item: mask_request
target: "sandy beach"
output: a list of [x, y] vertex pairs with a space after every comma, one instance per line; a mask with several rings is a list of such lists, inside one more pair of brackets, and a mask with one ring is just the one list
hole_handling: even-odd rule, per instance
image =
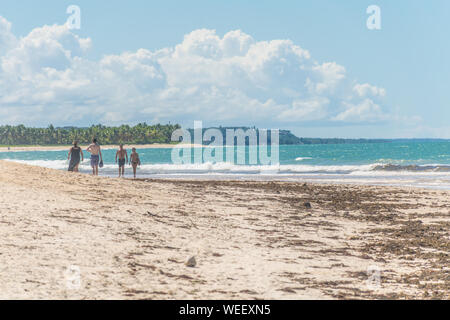
[[[0, 195], [1, 268], [0, 299], [381, 299], [450, 298], [450, 192], [423, 189], [278, 182], [132, 180], [90, 176], [8, 162], [0, 160], [0, 181], [3, 191]], [[196, 267], [185, 266], [188, 259], [195, 256]]]

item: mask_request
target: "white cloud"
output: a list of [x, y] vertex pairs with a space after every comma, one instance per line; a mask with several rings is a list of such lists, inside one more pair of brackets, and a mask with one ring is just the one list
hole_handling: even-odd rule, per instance
[[18, 39], [11, 33], [11, 24], [0, 16], [0, 109], [3, 124], [8, 122], [45, 125], [51, 122], [57, 124], [97, 123], [113, 124], [122, 122], [157, 121], [186, 122], [196, 119], [220, 123], [227, 120], [231, 123], [266, 125], [281, 125], [307, 121], [328, 122], [375, 122], [389, 119], [389, 113], [377, 99], [386, 95], [385, 90], [369, 84], [356, 84], [347, 78], [346, 68], [334, 62], [319, 62], [314, 60], [308, 51], [288, 40], [257, 41], [240, 30], [231, 31], [220, 37], [214, 30], [200, 29], [187, 34], [179, 45], [152, 52], [146, 49], [115, 55], [107, 55], [98, 61], [88, 60], [84, 55], [91, 45], [91, 40], [80, 38], [65, 26], [52, 25], [34, 29], [25, 37]]
[[0, 16], [0, 55], [4, 54], [7, 50], [16, 45], [17, 40], [13, 34], [11, 32], [11, 23], [9, 22], [4, 18]]
[[2, 58], [2, 69], [7, 73], [20, 75], [26, 78], [31, 77], [38, 73], [45, 71], [45, 69], [66, 70], [71, 68], [73, 59], [82, 55], [90, 46], [90, 40], [80, 38], [74, 34], [65, 26], [55, 26], [45, 26], [41, 28], [36, 28], [25, 37], [19, 40], [16, 46], [9, 50]]
[[306, 85], [310, 89], [311, 93], [322, 94], [329, 93], [333, 93], [336, 89], [339, 84], [345, 79], [345, 73], [346, 71], [344, 67], [339, 65], [334, 62], [327, 62], [320, 65], [316, 65], [311, 69], [315, 72], [312, 73], [313, 78], [312, 80], [308, 78]]
[[342, 112], [335, 116], [332, 120], [336, 121], [355, 122], [374, 122], [388, 120], [388, 116], [382, 112], [381, 107], [375, 103], [370, 99], [365, 99], [362, 103], [356, 104], [344, 103], [346, 106], [346, 110]]
[[380, 88], [371, 85], [367, 83], [365, 84], [356, 84], [353, 88], [353, 90], [359, 95], [357, 96], [364, 97], [368, 96], [377, 97], [375, 96], [383, 97], [387, 94], [384, 88]]
[[294, 100], [290, 108], [284, 108], [284, 110], [281, 110], [277, 118], [283, 122], [298, 122], [315, 120], [319, 120], [323, 119], [327, 117], [327, 113], [326, 109], [328, 106], [330, 101], [327, 98], [320, 97], [307, 100]]

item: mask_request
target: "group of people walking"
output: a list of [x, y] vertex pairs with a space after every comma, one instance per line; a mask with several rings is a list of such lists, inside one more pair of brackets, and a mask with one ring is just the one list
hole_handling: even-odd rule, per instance
[[[136, 178], [136, 172], [137, 166], [141, 165], [140, 159], [138, 153], [136, 152], [136, 148], [132, 148], [132, 152], [129, 159], [128, 156], [127, 150], [123, 148], [123, 144], [120, 144], [119, 148], [116, 153], [115, 161], [119, 166], [119, 177], [124, 177], [126, 163], [128, 163], [132, 166], [134, 178]], [[92, 169], [92, 175], [98, 175], [98, 169], [103, 167], [103, 159], [100, 145], [97, 143], [97, 139], [94, 138], [91, 144], [85, 150], [91, 154], [90, 158], [90, 162]], [[68, 154], [69, 166], [68, 171], [75, 172], [79, 172], [79, 163], [84, 161], [84, 157], [83, 150], [78, 146], [78, 142], [74, 140], [73, 145], [70, 149]]]

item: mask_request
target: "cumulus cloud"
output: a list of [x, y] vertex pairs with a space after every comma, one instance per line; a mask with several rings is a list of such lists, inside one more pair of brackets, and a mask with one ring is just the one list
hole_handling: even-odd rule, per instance
[[20, 41], [2, 57], [2, 68], [5, 73], [22, 75], [26, 77], [45, 72], [46, 69], [65, 70], [71, 68], [73, 59], [80, 56], [90, 45], [90, 39], [82, 39], [75, 35], [65, 26], [45, 26], [41, 28], [36, 28]]
[[383, 113], [380, 106], [374, 103], [371, 99], [366, 99], [358, 104], [343, 103], [346, 105], [346, 110], [340, 113], [332, 119], [336, 121], [357, 122], [362, 122], [360, 121], [369, 122], [375, 122], [385, 120], [388, 116]]
[[353, 88], [353, 90], [357, 93], [359, 97], [364, 97], [369, 96], [376, 97], [378, 96], [383, 97], [387, 94], [384, 88], [379, 88], [375, 86], [373, 86], [367, 83], [363, 84], [356, 84]]
[[17, 40], [15, 36], [11, 33], [11, 23], [9, 22], [4, 18], [0, 16], [0, 56], [2, 55], [8, 50], [16, 45]]
[[87, 60], [85, 53], [92, 45], [90, 39], [81, 38], [65, 26], [45, 26], [32, 30], [27, 36], [17, 39], [11, 32], [11, 24], [0, 16], [0, 113], [4, 122], [45, 125], [51, 122], [55, 124], [104, 123], [171, 121], [189, 124], [194, 118], [219, 124], [223, 122], [241, 124], [278, 125], [307, 122], [341, 122], [348, 123], [385, 121], [391, 118], [382, 100], [386, 93], [384, 89], [366, 83], [360, 84], [348, 78], [346, 68], [334, 62], [321, 62], [314, 60], [309, 52], [289, 40], [257, 41], [240, 30], [231, 31], [220, 37], [214, 30], [202, 29], [193, 31], [185, 36], [182, 42], [172, 47], [154, 51], [143, 49], [118, 55], [106, 55], [98, 61]]

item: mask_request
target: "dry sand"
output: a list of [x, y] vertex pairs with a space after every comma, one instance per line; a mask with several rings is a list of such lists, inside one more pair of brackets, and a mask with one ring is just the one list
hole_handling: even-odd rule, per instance
[[[1, 235], [0, 269], [0, 299], [124, 299], [288, 299], [431, 298], [450, 299], [449, 253], [450, 249], [450, 192], [418, 189], [340, 185], [320, 185], [279, 182], [186, 181], [123, 180], [70, 173], [0, 161], [0, 229]], [[186, 262], [193, 255], [196, 259], [196, 267], [187, 267]], [[75, 276], [80, 271], [80, 284]]]

